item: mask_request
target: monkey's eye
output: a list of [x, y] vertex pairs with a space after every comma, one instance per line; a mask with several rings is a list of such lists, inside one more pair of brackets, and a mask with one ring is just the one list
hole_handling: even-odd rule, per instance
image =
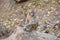
[[26, 0], [15, 0], [16, 3], [22, 3], [28, 1]]

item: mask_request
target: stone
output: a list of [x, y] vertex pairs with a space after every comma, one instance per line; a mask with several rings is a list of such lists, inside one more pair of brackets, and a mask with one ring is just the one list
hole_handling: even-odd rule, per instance
[[7, 38], [3, 39], [6, 40], [58, 40], [58, 38], [57, 37], [46, 33], [36, 31], [28, 32], [23, 30], [25, 29], [21, 27], [17, 27], [14, 33]]

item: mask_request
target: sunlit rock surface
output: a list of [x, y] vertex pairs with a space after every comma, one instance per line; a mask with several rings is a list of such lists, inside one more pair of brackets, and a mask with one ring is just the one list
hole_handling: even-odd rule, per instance
[[13, 35], [11, 35], [7, 38], [4, 40], [58, 40], [58, 38], [49, 34], [44, 33], [36, 31], [28, 32], [24, 31], [22, 27], [17, 27], [17, 28], [14, 33], [11, 34]]

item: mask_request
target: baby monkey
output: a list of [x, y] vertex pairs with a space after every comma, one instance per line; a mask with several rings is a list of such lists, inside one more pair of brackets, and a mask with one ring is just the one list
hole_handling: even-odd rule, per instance
[[38, 24], [37, 23], [35, 24], [31, 24], [27, 25], [25, 29], [24, 30], [28, 32], [30, 32], [34, 30], [37, 30]]

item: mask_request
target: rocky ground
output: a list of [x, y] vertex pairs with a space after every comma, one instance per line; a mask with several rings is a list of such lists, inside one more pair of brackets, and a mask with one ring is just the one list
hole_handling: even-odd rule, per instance
[[[39, 31], [39, 32], [45, 32], [45, 33], [49, 33], [50, 34], [60, 38], [60, 0], [28, 0], [27, 2], [23, 2], [23, 3], [17, 3], [14, 0], [6, 0], [4, 1], [4, 0], [0, 0], [0, 30], [2, 31], [0, 32], [0, 37], [5, 38], [12, 34], [15, 29], [17, 27], [16, 25], [18, 25], [18, 26], [22, 26], [22, 27], [32, 22], [33, 23], [32, 20], [35, 20], [35, 22], [37, 22], [38, 23], [38, 28], [37, 28], [37, 31]], [[29, 15], [34, 14], [35, 15], [30, 17]], [[8, 35], [6, 35], [7, 33]], [[5, 35], [6, 37], [4, 37]], [[3, 30], [3, 29], [5, 29]], [[30, 13], [30, 14], [29, 14]], [[5, 28], [4, 28], [5, 27]], [[5, 31], [6, 30], [6, 31]], [[8, 30], [8, 31], [7, 30]]]

